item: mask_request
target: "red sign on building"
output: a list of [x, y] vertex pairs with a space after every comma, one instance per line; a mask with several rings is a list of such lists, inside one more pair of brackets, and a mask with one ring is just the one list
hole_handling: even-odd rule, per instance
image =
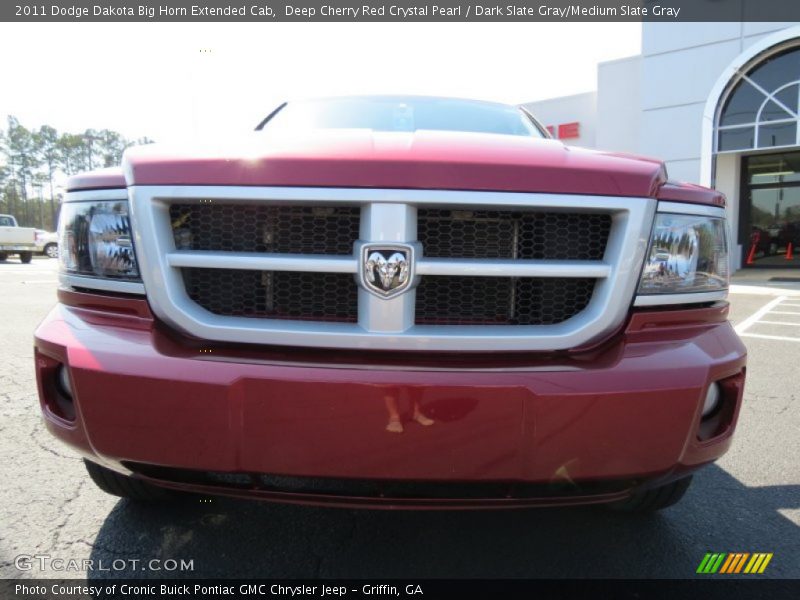
[[579, 128], [579, 122], [572, 122], [558, 125], [558, 139], [572, 139], [580, 137]]
[[[574, 139], [580, 137], [580, 122], [571, 122], [557, 125], [557, 126], [550, 125], [546, 126], [547, 131], [549, 132], [551, 136], [557, 139]], [[556, 131], [556, 126], [557, 128], [557, 134]]]

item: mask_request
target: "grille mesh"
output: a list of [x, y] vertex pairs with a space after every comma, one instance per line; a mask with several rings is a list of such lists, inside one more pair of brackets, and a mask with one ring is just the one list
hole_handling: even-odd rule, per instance
[[418, 213], [418, 239], [422, 243], [424, 255], [428, 257], [447, 258], [542, 259], [575, 260], [602, 260], [611, 228], [611, 217], [607, 214], [598, 214], [508, 211], [420, 209]]
[[359, 235], [360, 209], [356, 207], [284, 206], [229, 204], [171, 204], [170, 214], [177, 249], [197, 250], [340, 255], [350, 255], [353, 251], [353, 245]]
[[577, 314], [587, 306], [594, 290], [595, 280], [588, 278], [520, 278], [494, 277], [431, 276], [423, 276], [416, 292], [416, 324], [464, 325], [543, 325], [560, 323]]
[[[612, 222], [611, 215], [520, 210], [459, 210], [420, 208], [418, 212], [418, 239], [427, 258], [587, 260], [603, 260]], [[169, 206], [177, 249], [299, 254], [352, 255], [354, 242], [359, 238], [360, 208], [353, 206], [289, 206], [183, 202]], [[595, 279], [438, 276], [423, 276], [416, 292], [416, 323], [448, 325], [544, 325], [560, 323], [583, 311], [592, 299]], [[182, 272], [188, 295], [195, 302], [214, 314], [225, 316], [355, 323], [358, 319], [358, 290], [352, 274], [184, 268]]]
[[191, 299], [207, 310], [218, 315], [258, 318], [345, 322], [357, 322], [357, 287], [352, 274], [240, 270], [220, 269], [186, 268], [182, 270], [187, 292]]

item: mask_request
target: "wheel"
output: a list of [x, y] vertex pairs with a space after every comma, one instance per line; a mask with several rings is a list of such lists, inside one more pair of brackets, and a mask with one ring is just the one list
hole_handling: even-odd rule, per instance
[[170, 499], [175, 495], [168, 490], [156, 487], [132, 477], [125, 476], [86, 460], [83, 460], [90, 477], [97, 486], [106, 493], [140, 502], [152, 502]]
[[27, 264], [31, 263], [33, 257], [33, 253], [31, 252], [22, 252], [20, 254], [19, 253], [20, 259], [23, 264]]
[[4, 253], [0, 253], [0, 261], [4, 261], [7, 259], [8, 255], [7, 253], [3, 252]]
[[676, 504], [684, 495], [691, 484], [692, 476], [688, 476], [662, 486], [645, 490], [634, 494], [630, 498], [607, 505], [611, 510], [630, 513], [643, 513], [654, 512]]
[[55, 243], [50, 243], [45, 246], [44, 250], [44, 254], [50, 258], [58, 258], [59, 254], [58, 245]]

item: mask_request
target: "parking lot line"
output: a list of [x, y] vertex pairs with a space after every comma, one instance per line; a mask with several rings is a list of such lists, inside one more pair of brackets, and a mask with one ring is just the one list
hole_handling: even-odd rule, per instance
[[780, 296], [773, 299], [749, 317], [744, 320], [735, 327], [736, 332], [741, 335], [751, 326], [764, 316], [771, 310], [785, 300], [787, 296]]
[[757, 322], [760, 324], [779, 325], [797, 326], [800, 327], [800, 322], [796, 323], [791, 322], [775, 321], [762, 320]]
[[773, 314], [781, 314], [792, 315], [796, 315], [800, 316], [800, 312], [790, 311], [770, 311], [772, 315]]
[[765, 339], [785, 341], [800, 343], [800, 338], [789, 337], [769, 335], [748, 333], [739, 333], [740, 337], [745, 337]]
[[785, 296], [790, 298], [793, 302], [798, 303], [800, 300], [800, 288], [782, 287], [771, 286], [771, 287], [752, 285], [731, 284], [729, 288], [729, 293], [733, 295], [740, 294], [752, 295]]

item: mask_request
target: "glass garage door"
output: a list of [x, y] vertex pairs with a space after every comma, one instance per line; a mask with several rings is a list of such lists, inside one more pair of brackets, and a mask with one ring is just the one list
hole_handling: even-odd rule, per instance
[[745, 157], [743, 165], [742, 212], [740, 238], [743, 243], [743, 264], [748, 267], [767, 267], [771, 268], [800, 267], [800, 176], [800, 152], [793, 152]]

